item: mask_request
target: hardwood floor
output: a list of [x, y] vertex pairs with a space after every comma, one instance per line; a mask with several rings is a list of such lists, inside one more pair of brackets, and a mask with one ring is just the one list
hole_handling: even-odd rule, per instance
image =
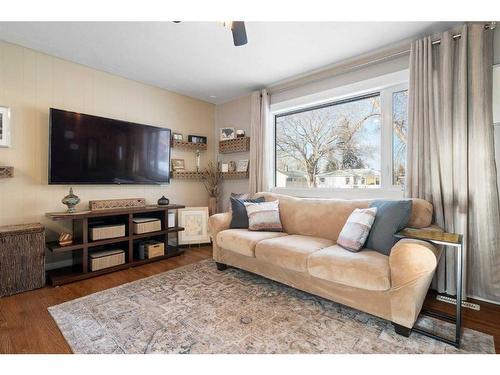
[[[189, 248], [181, 256], [85, 280], [58, 287], [48, 287], [8, 297], [0, 298], [0, 353], [71, 353], [70, 349], [47, 310], [49, 306], [55, 305], [100, 291], [189, 264], [211, 257], [211, 247], [207, 246], [199, 248]], [[478, 312], [468, 309], [464, 309], [464, 326], [493, 335], [495, 339], [496, 352], [500, 354], [500, 306], [479, 301], [482, 310]], [[436, 301], [433, 295], [429, 295], [425, 303], [427, 307], [446, 312], [452, 313], [455, 306], [441, 302]]]
[[188, 249], [180, 256], [137, 267], [124, 270], [54, 288], [50, 286], [44, 288], [7, 297], [0, 298], [0, 353], [71, 353], [70, 348], [47, 310], [48, 307], [120, 285], [182, 266], [197, 262], [204, 259], [211, 258], [212, 251], [211, 246], [199, 247], [193, 247]]

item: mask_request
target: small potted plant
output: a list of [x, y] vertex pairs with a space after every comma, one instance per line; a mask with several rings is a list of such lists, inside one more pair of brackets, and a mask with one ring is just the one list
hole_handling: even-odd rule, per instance
[[209, 195], [209, 202], [208, 206], [209, 210], [209, 215], [217, 214], [218, 210], [218, 206], [219, 186], [222, 176], [221, 172], [217, 169], [219, 168], [211, 162], [209, 162], [207, 167], [202, 171], [201, 176], [203, 184]]

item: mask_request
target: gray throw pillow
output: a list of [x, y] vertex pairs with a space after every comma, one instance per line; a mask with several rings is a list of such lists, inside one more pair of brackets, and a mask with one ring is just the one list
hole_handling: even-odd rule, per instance
[[410, 218], [412, 206], [412, 200], [406, 200], [395, 201], [385, 200], [377, 200], [372, 202], [369, 207], [376, 207], [377, 211], [376, 216], [368, 237], [365, 243], [364, 247], [377, 251], [385, 255], [390, 255], [391, 249], [398, 240], [393, 235], [406, 226]]
[[244, 202], [255, 203], [261, 203], [265, 201], [265, 197], [261, 197], [254, 199], [241, 199], [230, 197], [231, 206], [232, 210], [232, 217], [230, 225], [230, 229], [248, 229], [249, 225], [248, 216]]

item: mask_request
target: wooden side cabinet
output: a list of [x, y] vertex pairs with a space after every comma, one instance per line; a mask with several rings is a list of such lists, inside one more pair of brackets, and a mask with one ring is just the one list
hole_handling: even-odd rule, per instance
[[0, 226], [0, 297], [6, 296], [38, 288], [45, 286], [45, 231], [43, 226], [37, 222], [33, 224], [28, 224], [5, 226]]

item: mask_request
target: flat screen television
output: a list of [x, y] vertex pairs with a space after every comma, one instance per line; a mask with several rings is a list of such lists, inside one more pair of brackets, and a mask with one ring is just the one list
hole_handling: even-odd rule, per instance
[[51, 108], [49, 118], [50, 125], [49, 166], [49, 184], [164, 184], [169, 183], [170, 171], [170, 145], [171, 133], [169, 129], [67, 111]]

